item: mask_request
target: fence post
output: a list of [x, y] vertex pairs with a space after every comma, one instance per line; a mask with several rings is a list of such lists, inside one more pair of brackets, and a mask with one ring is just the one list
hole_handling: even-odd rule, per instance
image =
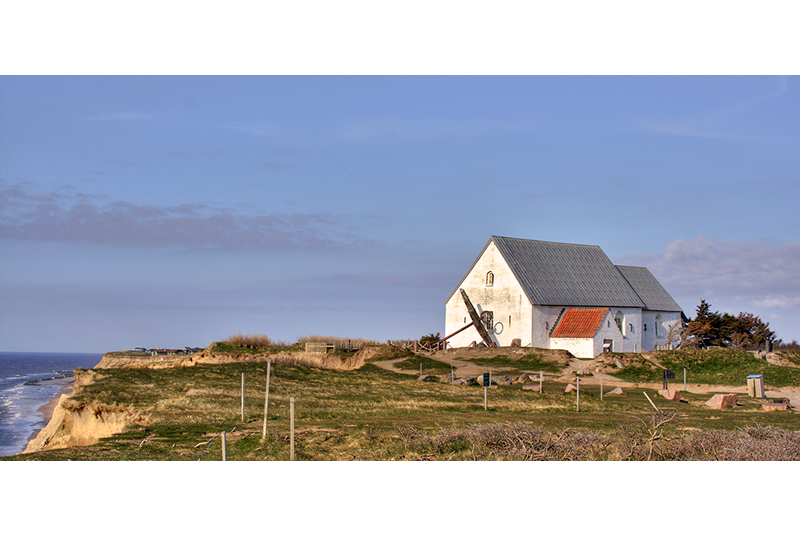
[[576, 388], [577, 412], [581, 411], [580, 410], [580, 377], [576, 377]]
[[603, 379], [601, 376], [600, 381], [600, 399], [602, 402], [603, 398]]
[[268, 405], [269, 390], [270, 384], [271, 358], [269, 358], [267, 363], [266, 386], [265, 393], [264, 416], [262, 432], [262, 439], [266, 438], [267, 423]]
[[295, 461], [295, 455], [294, 424], [294, 398], [290, 398], [290, 461]]
[[221, 443], [222, 457], [222, 461], [227, 461], [226, 448], [226, 433], [224, 430], [221, 434]]
[[543, 371], [540, 371], [539, 378], [539, 385], [540, 389], [539, 390], [540, 394], [543, 394]]
[[241, 420], [243, 424], [245, 421], [245, 373], [241, 373]]

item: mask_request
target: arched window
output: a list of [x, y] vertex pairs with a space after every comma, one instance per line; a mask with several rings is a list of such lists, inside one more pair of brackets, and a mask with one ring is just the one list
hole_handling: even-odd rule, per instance
[[655, 319], [655, 323], [656, 337], [662, 337], [665, 335], [664, 332], [663, 320], [661, 316], [662, 315], [657, 315]]
[[618, 311], [615, 316], [615, 321], [620, 332], [624, 335], [625, 335], [624, 328], [624, 316], [622, 312]]
[[486, 286], [493, 286], [494, 280], [494, 276], [493, 272], [489, 271], [486, 275]]

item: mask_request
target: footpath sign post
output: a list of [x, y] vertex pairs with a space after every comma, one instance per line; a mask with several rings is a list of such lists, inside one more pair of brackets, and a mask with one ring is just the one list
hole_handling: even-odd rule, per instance
[[670, 379], [674, 379], [676, 376], [674, 372], [670, 370], [664, 368], [663, 373], [663, 389], [668, 389], [668, 380]]
[[490, 373], [483, 373], [484, 396], [484, 409], [488, 411], [488, 390], [491, 380]]

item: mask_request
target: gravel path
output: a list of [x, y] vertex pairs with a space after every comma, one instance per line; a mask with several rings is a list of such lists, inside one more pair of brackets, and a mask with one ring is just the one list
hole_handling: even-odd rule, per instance
[[[590, 385], [599, 384], [602, 377], [603, 386], [630, 388], [644, 388], [658, 390], [664, 386], [660, 383], [641, 383], [627, 382], [606, 374], [595, 371], [597, 364], [590, 360], [570, 360], [570, 365], [560, 374], [544, 373], [545, 378], [554, 381], [568, 382], [575, 379], [573, 371], [586, 372], [591, 372], [593, 376], [582, 377], [581, 382]], [[425, 357], [453, 366], [457, 377], [470, 376], [475, 377], [488, 371], [488, 366], [478, 365], [466, 360], [459, 360], [443, 354], [432, 354]], [[729, 386], [705, 384], [687, 383], [687, 392], [701, 394], [725, 393], [746, 394], [747, 390], [746, 386]], [[800, 413], [800, 386], [797, 387], [783, 387], [778, 390], [766, 390], [766, 398], [789, 398], [791, 409]], [[400, 358], [391, 360], [375, 362], [373, 364], [391, 372], [413, 376], [419, 376], [419, 371], [397, 368], [394, 364], [406, 358]], [[498, 375], [508, 370], [520, 370], [506, 367], [492, 367], [492, 373]], [[683, 390], [683, 382], [673, 380], [669, 382], [671, 388]], [[538, 371], [524, 371], [529, 373], [538, 374]]]

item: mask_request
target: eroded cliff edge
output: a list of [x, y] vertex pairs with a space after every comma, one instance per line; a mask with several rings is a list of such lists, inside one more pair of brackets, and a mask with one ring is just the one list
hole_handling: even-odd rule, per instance
[[129, 424], [145, 422], [146, 418], [139, 412], [118, 404], [110, 405], [93, 402], [82, 403], [75, 398], [85, 386], [90, 385], [98, 376], [94, 370], [76, 370], [74, 388], [71, 395], [62, 395], [48, 424], [27, 445], [23, 454], [75, 446], [91, 445], [101, 439], [123, 431]]

